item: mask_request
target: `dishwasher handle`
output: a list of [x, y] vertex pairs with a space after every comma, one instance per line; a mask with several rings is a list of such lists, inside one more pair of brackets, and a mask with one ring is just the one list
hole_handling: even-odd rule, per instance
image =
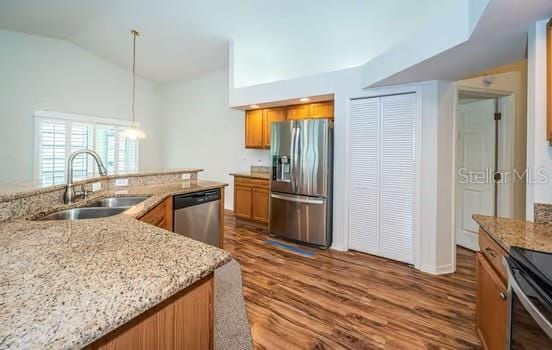
[[174, 196], [173, 203], [173, 210], [181, 209], [192, 206], [219, 200], [221, 199], [221, 189], [216, 189], [214, 190], [205, 191], [199, 192], [186, 194]]

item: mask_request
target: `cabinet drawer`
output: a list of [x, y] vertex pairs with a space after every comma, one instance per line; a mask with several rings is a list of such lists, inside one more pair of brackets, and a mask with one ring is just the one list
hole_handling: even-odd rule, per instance
[[259, 187], [268, 189], [269, 185], [269, 181], [264, 179], [258, 179], [242, 177], [235, 177], [235, 185], [238, 186]]
[[507, 275], [506, 268], [503, 262], [504, 257], [507, 255], [506, 251], [495, 242], [484, 230], [480, 229], [479, 234], [479, 242], [481, 254], [485, 257], [490, 264], [495, 270], [503, 281], [507, 281]]

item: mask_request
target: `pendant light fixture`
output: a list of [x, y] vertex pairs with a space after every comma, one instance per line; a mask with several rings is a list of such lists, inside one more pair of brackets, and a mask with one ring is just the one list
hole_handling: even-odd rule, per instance
[[137, 127], [135, 119], [135, 84], [136, 76], [135, 72], [136, 60], [136, 39], [138, 35], [139, 37], [139, 32], [133, 29], [130, 32], [133, 38], [132, 63], [132, 102], [131, 106], [132, 122], [130, 127], [124, 130], [121, 134], [123, 137], [135, 140], [138, 139], [142, 139], [146, 138], [145, 132]]

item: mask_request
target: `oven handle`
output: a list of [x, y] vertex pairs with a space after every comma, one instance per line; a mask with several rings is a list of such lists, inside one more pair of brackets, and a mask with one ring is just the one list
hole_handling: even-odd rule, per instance
[[[552, 338], [552, 324], [534, 305], [520, 287], [516, 280], [512, 270], [510, 266], [506, 263], [508, 271], [509, 297], [510, 297], [509, 306], [509, 333], [511, 333], [511, 323], [513, 302], [513, 298], [512, 293], [515, 293], [518, 298], [526, 310], [531, 316], [539, 326], [548, 336], [548, 337]], [[509, 334], [508, 340], [508, 344], [510, 345], [511, 335]]]

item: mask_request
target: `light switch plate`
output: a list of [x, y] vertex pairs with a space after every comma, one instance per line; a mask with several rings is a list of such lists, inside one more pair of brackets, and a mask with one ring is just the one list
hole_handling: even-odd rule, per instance
[[122, 178], [118, 179], [115, 179], [114, 184], [115, 186], [120, 187], [124, 186], [128, 186], [128, 178]]
[[182, 174], [182, 180], [187, 180], [191, 179], [191, 174], [189, 173], [184, 173], [186, 174]]
[[96, 182], [92, 183], [92, 190], [93, 192], [100, 191], [102, 189], [102, 185], [101, 182]]

